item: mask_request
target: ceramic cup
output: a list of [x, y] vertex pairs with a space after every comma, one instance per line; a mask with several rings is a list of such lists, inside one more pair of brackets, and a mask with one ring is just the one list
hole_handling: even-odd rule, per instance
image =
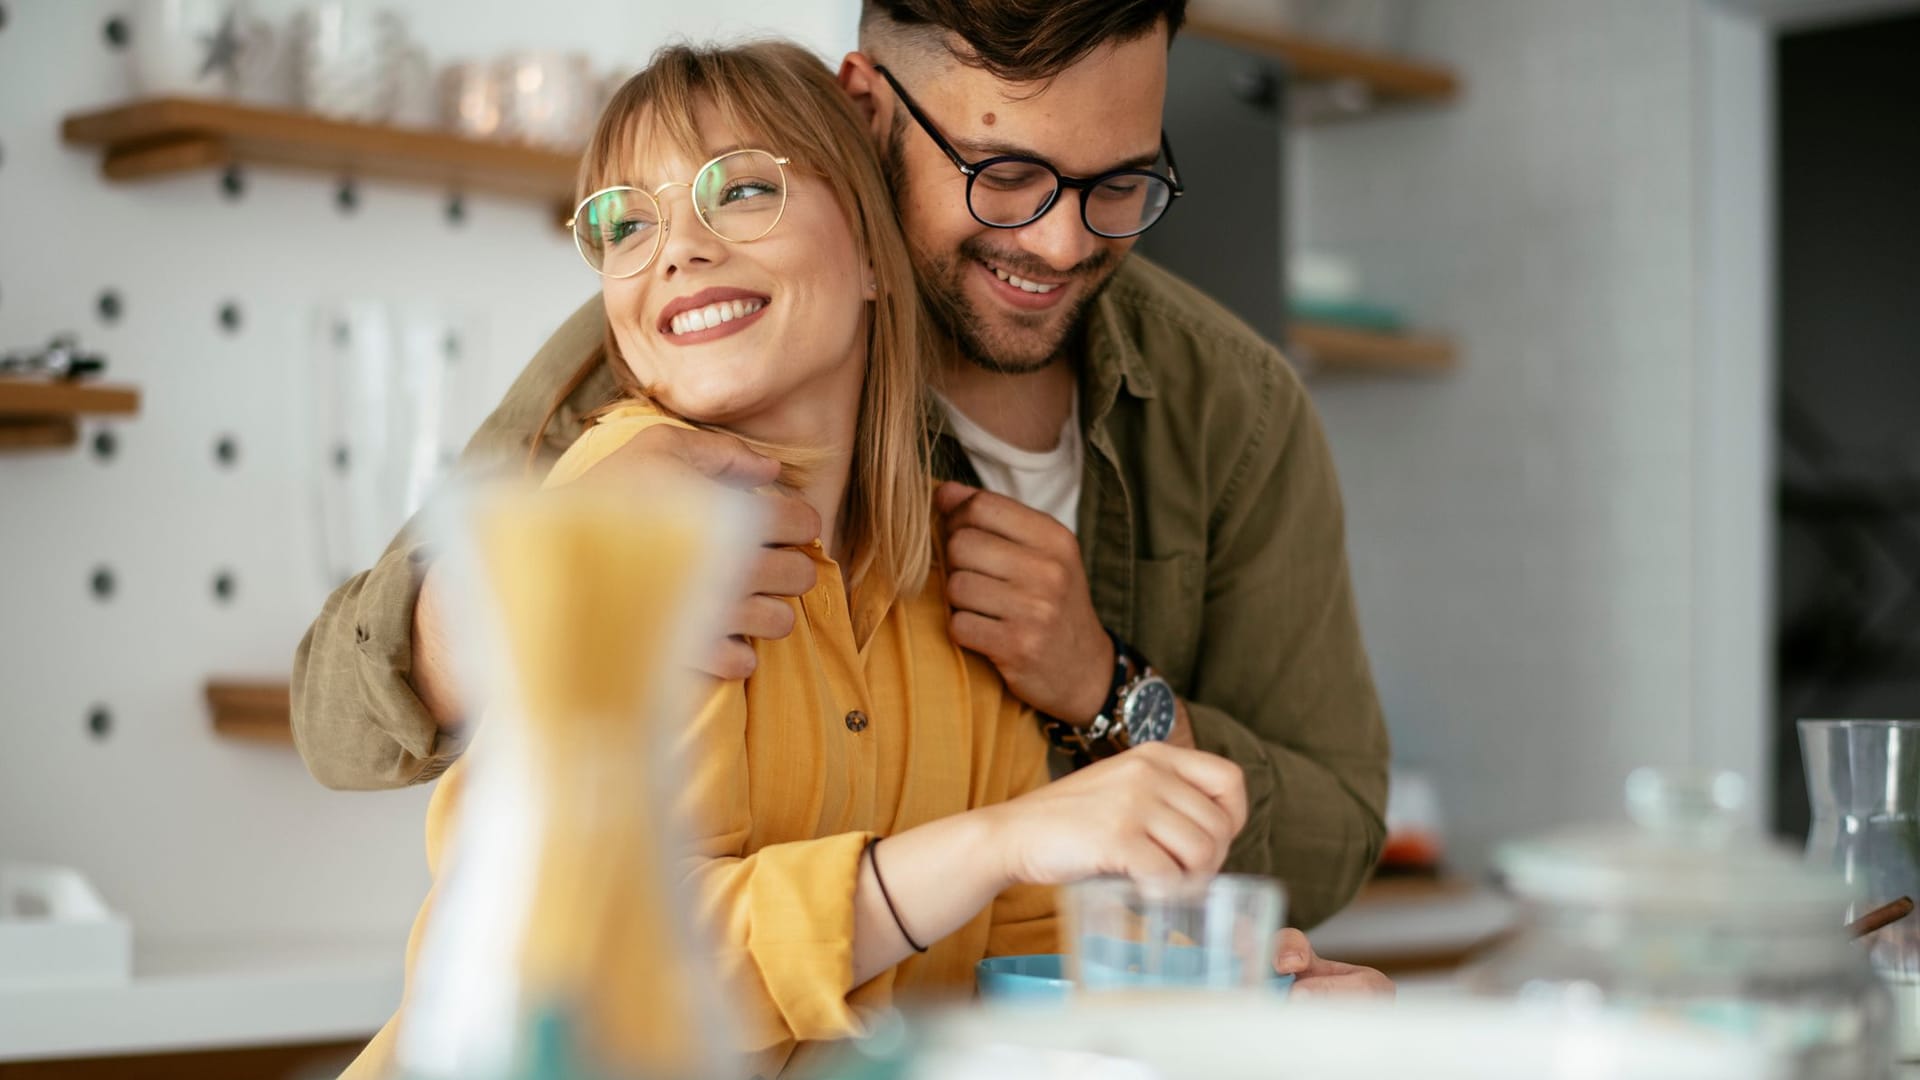
[[273, 35], [266, 23], [252, 16], [241, 0], [141, 0], [132, 13], [132, 40], [129, 57], [135, 91], [144, 96], [181, 96], [224, 97], [234, 93], [244, 75], [259, 63], [272, 61]]

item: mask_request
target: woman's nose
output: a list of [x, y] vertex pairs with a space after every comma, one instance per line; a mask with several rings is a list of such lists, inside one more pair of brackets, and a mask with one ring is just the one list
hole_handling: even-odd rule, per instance
[[695, 209], [691, 186], [675, 184], [675, 188], [686, 188], [684, 196], [678, 190], [671, 190], [659, 196], [666, 227], [660, 254], [663, 276], [670, 279], [683, 269], [690, 269], [695, 265], [716, 263], [724, 259], [725, 244], [704, 225]]

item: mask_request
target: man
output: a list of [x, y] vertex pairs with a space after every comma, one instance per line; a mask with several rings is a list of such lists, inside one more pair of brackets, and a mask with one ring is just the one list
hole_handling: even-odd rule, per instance
[[[1128, 252], [1183, 190], [1161, 124], [1169, 42], [1184, 14], [1184, 0], [1067, 0], [1043, 6], [1007, 0], [866, 0], [859, 44], [839, 72], [884, 151], [924, 292], [952, 344], [935, 377], [945, 426], [936, 448], [955, 640], [991, 659], [1015, 693], [1045, 716], [1050, 737], [1078, 763], [1152, 738], [1225, 756], [1242, 766], [1251, 813], [1226, 865], [1282, 878], [1290, 889], [1290, 923], [1311, 927], [1349, 900], [1375, 861], [1382, 840], [1388, 747], [1350, 596], [1338, 486], [1318, 419], [1296, 378], [1271, 346], [1190, 287]], [[418, 543], [404, 533], [377, 566], [333, 595], [295, 658], [295, 735], [314, 775], [335, 787], [388, 787], [431, 779], [460, 752], [462, 712], [447, 671], [437, 578]], [[796, 551], [819, 527], [796, 501], [768, 495], [769, 543], [706, 668], [720, 677], [745, 677], [754, 662], [748, 639], [789, 633], [792, 615], [782, 600], [812, 586], [811, 564]], [[473, 439], [468, 456], [523, 454], [551, 404], [602, 338], [602, 305], [595, 297], [560, 328]], [[666, 429], [630, 453], [679, 461], [740, 487], [767, 482], [774, 466], [723, 436]], [[571, 390], [542, 449], [557, 452], [577, 435], [580, 415], [611, 396], [604, 371]]]

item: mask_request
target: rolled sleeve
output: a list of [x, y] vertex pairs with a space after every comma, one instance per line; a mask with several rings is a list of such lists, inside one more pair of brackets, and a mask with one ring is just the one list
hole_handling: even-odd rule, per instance
[[314, 777], [327, 786], [345, 790], [376, 790], [423, 782], [438, 776], [464, 751], [464, 736], [440, 730], [411, 685], [413, 613], [426, 569], [425, 545], [402, 537], [371, 569], [348, 580], [332, 594], [296, 650], [292, 683], [292, 727], [295, 744]]

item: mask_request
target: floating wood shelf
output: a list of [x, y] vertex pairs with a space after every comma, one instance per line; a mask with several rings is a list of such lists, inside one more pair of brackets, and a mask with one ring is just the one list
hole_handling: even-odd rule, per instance
[[260, 680], [208, 680], [204, 693], [212, 713], [212, 727], [221, 736], [257, 742], [291, 744], [292, 736], [290, 724], [291, 696], [289, 683]]
[[134, 414], [139, 410], [140, 392], [133, 387], [15, 377], [0, 377], [0, 450], [72, 446], [78, 439], [77, 416], [88, 414]]
[[483, 141], [440, 132], [340, 121], [304, 113], [215, 100], [159, 97], [65, 118], [61, 136], [69, 144], [105, 148], [101, 172], [112, 181], [132, 181], [195, 169], [244, 163], [288, 166], [356, 177], [400, 180], [466, 192], [482, 192], [539, 199], [570, 209], [579, 155], [508, 143]]
[[1183, 31], [1236, 47], [1277, 57], [1287, 64], [1292, 77], [1304, 83], [1346, 83], [1361, 86], [1375, 104], [1439, 104], [1453, 100], [1460, 91], [1460, 80], [1451, 69], [1434, 64], [1319, 40], [1275, 26], [1256, 25], [1242, 19], [1198, 13], [1187, 20]]
[[1367, 331], [1310, 322], [1294, 322], [1289, 327], [1289, 357], [1307, 371], [1370, 373], [1439, 374], [1453, 370], [1457, 364], [1455, 347], [1449, 340], [1438, 336]]

